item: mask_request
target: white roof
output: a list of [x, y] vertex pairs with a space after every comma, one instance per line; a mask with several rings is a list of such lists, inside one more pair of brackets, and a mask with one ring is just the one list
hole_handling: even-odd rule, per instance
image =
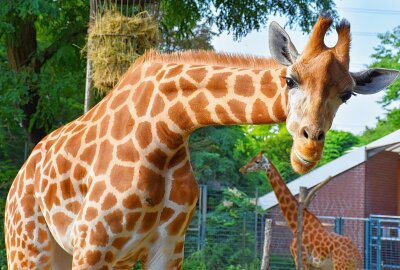
[[[310, 188], [321, 182], [329, 176], [333, 177], [349, 169], [362, 163], [372, 156], [382, 151], [390, 151], [400, 153], [400, 129], [375, 141], [363, 146], [354, 149], [342, 156], [322, 166], [317, 168], [306, 174], [292, 181], [287, 185], [289, 189], [294, 195], [298, 194], [300, 186]], [[258, 205], [264, 209], [268, 209], [278, 204], [276, 197], [273, 191], [263, 196], [259, 197], [258, 201]]]

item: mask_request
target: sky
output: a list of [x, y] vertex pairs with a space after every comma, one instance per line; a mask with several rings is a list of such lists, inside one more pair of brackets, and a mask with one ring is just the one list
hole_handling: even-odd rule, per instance
[[[377, 34], [393, 30], [396, 26], [400, 25], [400, 0], [334, 0], [340, 18], [345, 18], [351, 23], [352, 39], [350, 54], [350, 71], [358, 71], [368, 68], [366, 67], [374, 61], [371, 56], [374, 52], [374, 48], [381, 44]], [[377, 94], [365, 96], [361, 95], [353, 97], [345, 104], [340, 107], [333, 122], [332, 129], [347, 131], [357, 134], [362, 133], [366, 126], [371, 127], [375, 126], [378, 117], [383, 118], [385, 115], [385, 111], [377, 101], [384, 95], [383, 91]], [[224, 33], [213, 39], [212, 44], [217, 51], [239, 53], [263, 56], [270, 56], [268, 45], [267, 33], [268, 25], [261, 32], [253, 31], [245, 37], [240, 40], [235, 42], [232, 35]], [[298, 28], [290, 29], [286, 28], [286, 30], [297, 49], [301, 53], [308, 39], [308, 35], [301, 32]], [[329, 46], [334, 46], [337, 40], [337, 36], [335, 30], [326, 36], [325, 43]], [[277, 21], [281, 26], [285, 26], [286, 18], [282, 17], [271, 17], [270, 21]]]

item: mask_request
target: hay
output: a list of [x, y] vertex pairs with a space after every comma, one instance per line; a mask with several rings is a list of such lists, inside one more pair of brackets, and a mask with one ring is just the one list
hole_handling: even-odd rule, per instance
[[103, 14], [99, 15], [89, 34], [88, 39], [87, 50], [92, 63], [92, 77], [94, 85], [102, 95], [109, 92], [134, 61], [148, 49], [155, 46], [158, 34], [156, 21], [146, 12], [142, 12], [137, 14], [132, 17], [126, 17], [116, 10], [108, 10]]

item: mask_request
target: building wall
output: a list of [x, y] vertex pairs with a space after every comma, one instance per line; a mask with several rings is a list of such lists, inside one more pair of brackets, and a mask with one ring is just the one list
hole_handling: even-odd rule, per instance
[[365, 205], [365, 211], [364, 215], [367, 217], [371, 214], [394, 215], [398, 215], [398, 180], [397, 182], [398, 167], [400, 156], [393, 152], [388, 152], [384, 151], [370, 158], [366, 162], [366, 179], [365, 198], [366, 198]]
[[[364, 204], [365, 186], [364, 182], [365, 170], [365, 164], [363, 163], [341, 174], [336, 176], [317, 193], [317, 195], [310, 205], [309, 210], [318, 216], [349, 217], [364, 217]], [[292, 237], [287, 226], [282, 226], [283, 217], [279, 205], [268, 210], [268, 217], [278, 222], [278, 225], [274, 224], [272, 229], [273, 231], [271, 250], [275, 253], [282, 253], [289, 252], [289, 248]], [[350, 221], [344, 221], [345, 234], [350, 236], [353, 241], [355, 241], [360, 248], [360, 252], [363, 248], [363, 224]], [[326, 227], [329, 230], [333, 230], [334, 219], [325, 219], [321, 222], [331, 225]]]
[[[367, 217], [371, 214], [394, 215], [400, 214], [400, 156], [392, 152], [382, 152], [370, 158], [364, 163], [354, 167], [336, 176], [324, 187], [319, 191], [309, 207], [310, 211], [319, 216], [348, 217], [355, 217], [362, 218]], [[278, 222], [273, 225], [272, 241], [271, 248], [273, 253], [284, 253], [289, 254], [289, 247], [293, 238], [287, 226], [281, 225], [284, 220], [280, 209], [277, 205], [269, 210], [267, 216]], [[343, 234], [351, 239], [358, 247], [361, 254], [364, 255], [364, 222], [361, 220], [343, 219]], [[330, 224], [334, 223], [334, 219], [321, 219], [322, 223]], [[332, 230], [332, 225], [325, 228]]]

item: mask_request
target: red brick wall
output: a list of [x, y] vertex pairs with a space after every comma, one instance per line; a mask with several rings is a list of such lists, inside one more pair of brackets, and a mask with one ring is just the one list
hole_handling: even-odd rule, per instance
[[364, 197], [365, 193], [364, 186], [365, 164], [363, 163], [334, 177], [328, 184], [318, 191], [317, 195], [310, 205], [309, 209], [318, 216], [333, 216], [356, 217], [364, 217]]
[[[318, 192], [316, 197], [312, 202], [309, 209], [318, 216], [355, 217], [363, 218], [373, 214], [396, 215], [400, 212], [399, 206], [400, 190], [400, 156], [392, 152], [382, 152], [368, 159], [368, 161], [352, 168], [335, 177], [324, 187]], [[287, 227], [273, 225], [272, 248], [272, 252], [289, 253], [289, 246], [292, 239], [292, 236]], [[363, 254], [364, 242], [364, 228], [363, 221], [355, 220], [344, 220], [344, 234], [354, 241], [360, 249], [361, 254]], [[275, 221], [284, 221], [279, 205], [268, 210], [268, 216]], [[333, 223], [333, 220], [320, 220], [323, 222]]]
[[371, 214], [394, 215], [398, 215], [398, 183], [397, 179], [398, 169], [398, 163], [400, 159], [399, 155], [393, 152], [388, 152], [384, 151], [368, 159], [366, 163], [366, 178], [365, 199], [366, 197], [365, 206], [365, 216], [367, 217]]

